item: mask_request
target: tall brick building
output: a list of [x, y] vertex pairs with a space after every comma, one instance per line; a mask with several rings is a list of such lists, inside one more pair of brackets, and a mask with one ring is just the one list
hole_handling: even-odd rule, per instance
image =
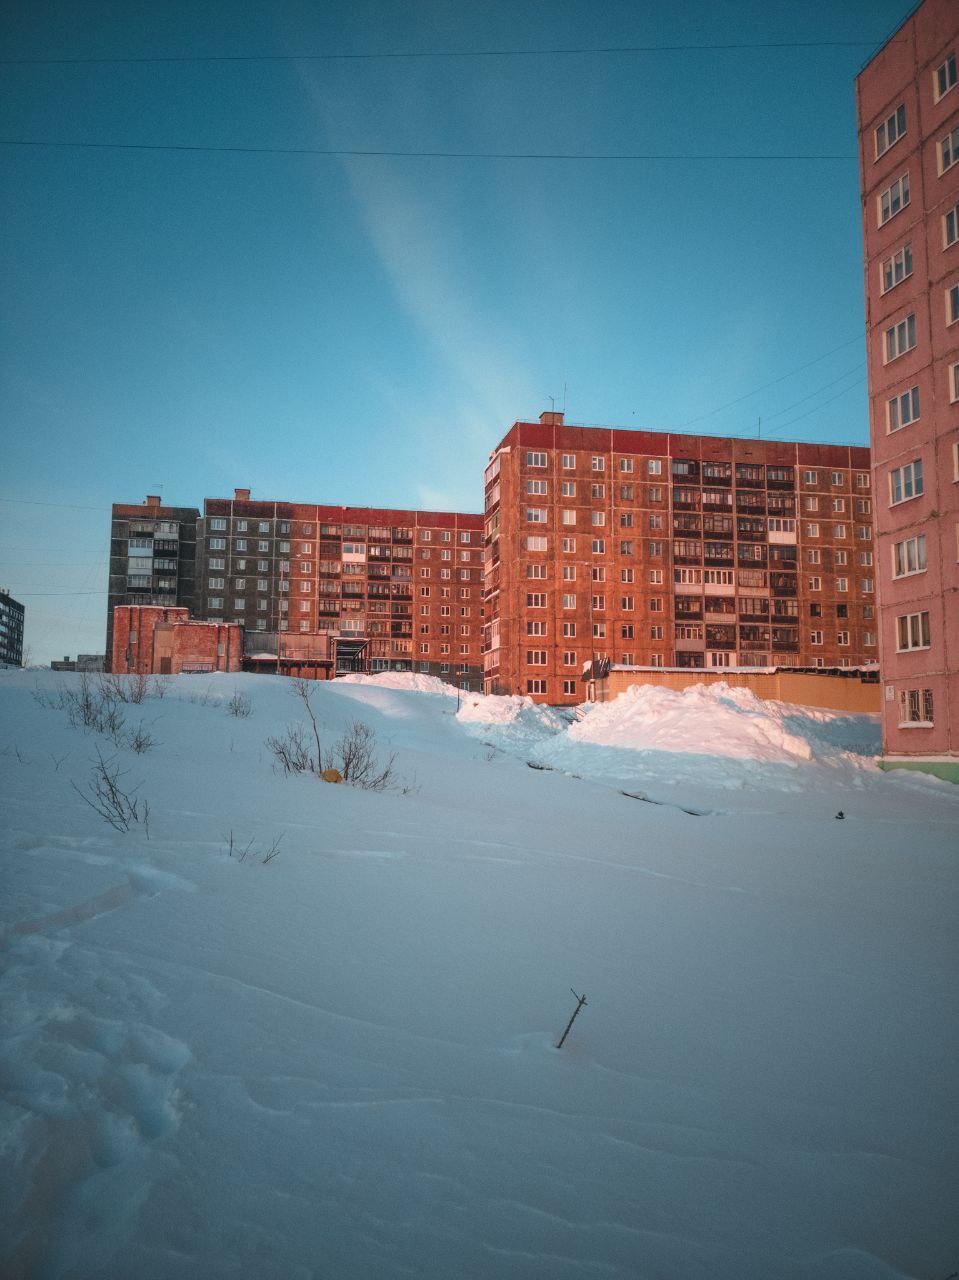
[[475, 690], [482, 684], [481, 646], [483, 613], [483, 517], [478, 515], [333, 506], [252, 500], [249, 489], [237, 489], [233, 498], [206, 498], [199, 530], [197, 616], [244, 624], [247, 651], [276, 649], [277, 634], [338, 634], [341, 652], [350, 636], [363, 643], [372, 670], [422, 671]]
[[149, 494], [143, 504], [114, 504], [112, 510], [111, 544], [107, 614], [106, 663], [110, 663], [113, 650], [114, 608], [119, 605], [150, 605], [194, 609], [197, 522], [200, 513], [197, 508], [163, 506], [159, 496]]
[[924, 0], [862, 70], [856, 81], [864, 242], [871, 433], [875, 491], [884, 749], [890, 761], [923, 765], [959, 779], [959, 72], [959, 7], [954, 0]]
[[870, 462], [868, 449], [569, 426], [561, 413], [543, 413], [538, 423], [517, 422], [492, 452], [485, 476], [486, 599], [484, 678], [486, 691], [523, 693], [549, 703], [580, 702], [586, 694], [583, 667], [599, 660], [624, 665], [697, 667], [850, 666], [877, 661]]

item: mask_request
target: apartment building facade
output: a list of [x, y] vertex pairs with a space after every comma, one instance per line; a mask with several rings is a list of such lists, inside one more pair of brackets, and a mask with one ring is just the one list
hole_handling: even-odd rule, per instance
[[106, 664], [110, 664], [114, 648], [113, 639], [114, 612], [117, 605], [150, 605], [171, 608], [179, 605], [191, 611], [195, 603], [195, 582], [197, 523], [200, 513], [197, 508], [164, 506], [158, 495], [148, 495], [142, 504], [113, 504], [107, 611]]
[[543, 413], [538, 423], [517, 422], [491, 454], [485, 477], [485, 601], [484, 686], [487, 692], [522, 693], [549, 704], [575, 704], [586, 697], [585, 669], [608, 663], [630, 666], [700, 668], [791, 666], [846, 667], [875, 662], [878, 655], [869, 449], [571, 426], [561, 413]]
[[883, 742], [887, 761], [931, 768], [959, 780], [959, 74], [959, 6], [952, 0], [924, 0], [856, 78], [860, 152], [871, 435], [874, 476], [880, 653], [883, 682]]
[[206, 498], [200, 523], [196, 614], [204, 619], [240, 623], [245, 629], [247, 649], [256, 650], [258, 636], [265, 655], [279, 650], [278, 637], [337, 635], [341, 652], [351, 637], [362, 646], [372, 671], [396, 670], [430, 674], [472, 690], [482, 687], [483, 561], [483, 516], [469, 514], [351, 507], [253, 500], [249, 489], [236, 489], [233, 498]]
[[18, 667], [23, 666], [23, 641], [25, 614], [25, 606], [15, 599], [4, 589], [0, 588], [0, 665], [8, 665]]

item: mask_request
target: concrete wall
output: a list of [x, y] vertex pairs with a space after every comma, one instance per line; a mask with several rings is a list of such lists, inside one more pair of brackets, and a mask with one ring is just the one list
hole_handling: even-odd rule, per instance
[[633, 685], [650, 685], [680, 690], [699, 684], [709, 685], [721, 682], [735, 688], [748, 688], [761, 698], [842, 711], [879, 714], [881, 710], [881, 685], [876, 682], [864, 682], [858, 675], [842, 676], [829, 674], [795, 673], [781, 670], [772, 672], [655, 670], [631, 671], [613, 669], [607, 678], [590, 682], [591, 700], [608, 702]]

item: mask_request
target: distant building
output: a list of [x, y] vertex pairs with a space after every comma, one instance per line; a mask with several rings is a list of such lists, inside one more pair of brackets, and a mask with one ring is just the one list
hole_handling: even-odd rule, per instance
[[336, 670], [404, 671], [425, 673], [476, 691], [482, 688], [483, 562], [483, 517], [473, 514], [333, 506], [252, 500], [249, 489], [236, 489], [233, 498], [206, 498], [199, 527], [195, 613], [204, 619], [241, 623], [245, 630], [245, 653], [262, 652], [257, 669], [268, 669], [271, 659], [292, 661], [294, 648], [308, 665], [321, 636], [335, 642]]
[[114, 648], [112, 628], [115, 608], [119, 605], [181, 606], [191, 610], [194, 606], [197, 521], [200, 515], [197, 508], [163, 506], [158, 495], [148, 495], [143, 504], [114, 504], [112, 510], [111, 546], [107, 622], [106, 655], [109, 664]]
[[25, 606], [16, 600], [4, 589], [0, 587], [0, 665], [10, 665], [18, 667], [23, 666], [23, 638], [25, 611]]
[[65, 656], [62, 661], [54, 661], [50, 664], [52, 670], [62, 672], [104, 672], [106, 663], [105, 654], [78, 654], [75, 660]]
[[778, 666], [853, 667], [877, 661], [870, 457], [866, 448], [568, 426], [562, 413], [546, 412], [538, 423], [517, 422], [493, 451], [485, 475], [486, 545], [485, 691], [524, 694], [542, 702], [575, 704], [586, 699], [588, 676], [604, 664], [711, 669]]
[[114, 645], [110, 670], [117, 674], [158, 675], [222, 671], [239, 672], [242, 668], [243, 646], [243, 628], [235, 623], [191, 620], [187, 608], [144, 605], [123, 605], [116, 607], [112, 632]]
[[959, 7], [954, 0], [924, 0], [860, 72], [856, 82], [864, 239], [870, 411], [876, 519], [880, 654], [883, 683], [883, 740], [886, 762], [928, 769], [959, 781], [959, 67]]

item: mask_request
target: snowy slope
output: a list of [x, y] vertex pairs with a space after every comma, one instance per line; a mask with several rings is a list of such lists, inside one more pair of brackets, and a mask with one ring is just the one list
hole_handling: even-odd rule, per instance
[[[941, 1279], [959, 1264], [955, 990], [958, 791], [938, 782], [874, 769], [875, 721], [741, 701], [595, 706], [570, 720], [521, 701], [466, 699], [369, 680], [317, 685], [314, 698], [325, 740], [362, 718], [394, 752], [405, 788], [375, 795], [275, 773], [265, 739], [304, 717], [285, 680], [267, 677], [177, 677], [164, 698], [125, 710], [158, 740], [148, 753], [115, 752], [127, 779], [151, 805], [150, 833], [113, 831], [76, 794], [106, 738], [70, 728], [63, 712], [37, 704], [30, 691], [68, 685], [76, 676], [0, 674], [2, 934], [0, 1275], [76, 1278], [619, 1277], [801, 1280]], [[589, 998], [562, 1053], [552, 1048], [574, 1005], [571, 986]], [[235, 688], [253, 702], [249, 719], [227, 714]], [[279, 856], [261, 860], [279, 835]]]

